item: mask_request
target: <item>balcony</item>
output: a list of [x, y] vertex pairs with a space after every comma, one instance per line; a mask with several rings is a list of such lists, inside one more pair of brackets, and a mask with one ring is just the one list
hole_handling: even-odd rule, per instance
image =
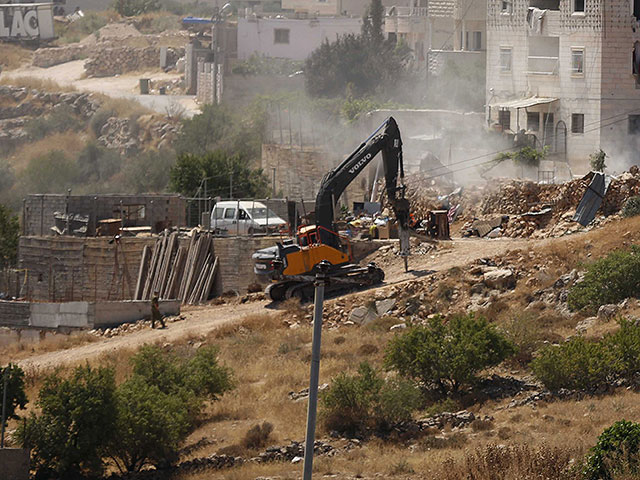
[[426, 33], [427, 29], [427, 7], [394, 7], [386, 7], [385, 29], [385, 33], [407, 34], [408, 33]]

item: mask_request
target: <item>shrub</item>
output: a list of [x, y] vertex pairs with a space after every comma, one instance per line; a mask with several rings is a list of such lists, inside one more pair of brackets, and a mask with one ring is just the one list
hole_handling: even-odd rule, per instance
[[106, 108], [99, 108], [94, 114], [89, 121], [89, 125], [95, 136], [97, 137], [101, 136], [102, 129], [109, 119], [115, 115], [114, 111], [110, 109]]
[[122, 384], [117, 391], [117, 421], [115, 427], [117, 435], [107, 447], [107, 453], [122, 472], [136, 472], [146, 465], [162, 467], [175, 462], [178, 458], [178, 450], [180, 445], [186, 438], [192, 427], [187, 406], [180, 397], [163, 393], [157, 386], [148, 384], [142, 377], [134, 376]]
[[261, 425], [259, 424], [253, 426], [247, 431], [242, 441], [242, 446], [247, 449], [257, 449], [266, 447], [271, 437], [271, 433], [273, 432], [273, 425], [268, 422], [263, 422]]
[[548, 346], [542, 349], [532, 362], [531, 367], [536, 377], [550, 390], [557, 390], [561, 388], [578, 389], [592, 388], [606, 383], [615, 373], [615, 368], [611, 351], [604, 343], [586, 340], [582, 337], [574, 337], [568, 342], [559, 346]]
[[622, 209], [622, 216], [626, 218], [638, 215], [640, 214], [640, 196], [633, 196], [628, 198], [624, 205]]
[[[9, 364], [5, 367], [0, 367], [0, 411], [4, 408], [6, 416], [5, 424], [10, 419], [18, 419], [19, 417], [16, 413], [17, 408], [24, 409], [27, 403], [27, 399], [25, 391], [24, 372], [19, 366], [13, 364]], [[7, 375], [6, 407], [4, 407], [3, 402], [4, 395], [3, 391], [4, 387], [4, 376]]]
[[115, 0], [113, 4], [114, 11], [123, 16], [134, 16], [153, 11], [160, 9], [160, 5], [158, 0]]
[[612, 480], [620, 475], [631, 475], [634, 479], [640, 472], [640, 458], [639, 454], [640, 444], [640, 424], [638, 423], [621, 420], [604, 430], [598, 438], [598, 442], [591, 450], [583, 469], [583, 476], [585, 480]]
[[119, 153], [115, 150], [111, 150], [100, 146], [94, 142], [88, 142], [78, 156], [77, 163], [77, 170], [84, 180], [84, 182], [95, 182], [107, 180], [120, 171], [122, 160]]
[[66, 104], [60, 104], [53, 109], [48, 115], [34, 118], [28, 121], [25, 128], [30, 137], [34, 140], [39, 140], [53, 133], [59, 133], [71, 130], [76, 131], [82, 129], [83, 125], [74, 112], [73, 108]]
[[175, 153], [170, 150], [149, 150], [128, 160], [123, 168], [124, 180], [127, 190], [136, 193], [156, 193], [166, 191], [169, 182], [170, 174], [170, 170], [175, 163]]
[[353, 375], [342, 373], [333, 379], [330, 387], [322, 394], [322, 415], [328, 430], [334, 430], [347, 434], [364, 433], [371, 430], [378, 431], [384, 431], [394, 424], [403, 421], [409, 420], [414, 410], [418, 408], [420, 400], [419, 392], [409, 383], [400, 379], [384, 380], [368, 362], [362, 362], [359, 367], [357, 374]]
[[570, 288], [567, 301], [569, 308], [574, 311], [586, 308], [591, 311], [595, 311], [601, 305], [619, 302], [629, 297], [636, 297], [640, 289], [640, 247], [633, 245], [630, 250], [617, 250], [610, 253], [605, 257], [597, 260], [588, 266], [583, 280]]
[[32, 448], [33, 465], [37, 473], [35, 478], [80, 478], [86, 476], [99, 476], [103, 471], [103, 457], [106, 446], [115, 435], [114, 426], [116, 418], [116, 402], [114, 372], [107, 368], [92, 368], [88, 366], [77, 367], [69, 378], [63, 379], [56, 373], [46, 378], [40, 391], [37, 404], [41, 409], [41, 415], [32, 414], [18, 430], [18, 439], [25, 448]]
[[441, 317], [433, 317], [426, 326], [416, 326], [391, 340], [387, 346], [385, 357], [385, 367], [396, 370], [403, 376], [421, 383], [424, 389], [436, 385], [444, 395], [449, 391], [458, 391], [460, 387], [471, 385], [476, 379], [476, 374], [482, 369], [496, 365], [515, 352], [515, 347], [499, 332], [483, 318], [469, 314], [452, 316], [447, 322]]
[[22, 188], [30, 193], [63, 193], [75, 183], [78, 177], [78, 173], [75, 162], [66, 156], [65, 153], [59, 150], [54, 150], [45, 154], [37, 156], [31, 159], [25, 169], [19, 174], [19, 178]]
[[613, 359], [613, 363], [618, 374], [624, 377], [630, 378], [636, 373], [640, 371], [640, 326], [634, 322], [624, 319], [619, 320], [620, 328], [613, 334], [605, 338], [603, 342], [609, 350]]

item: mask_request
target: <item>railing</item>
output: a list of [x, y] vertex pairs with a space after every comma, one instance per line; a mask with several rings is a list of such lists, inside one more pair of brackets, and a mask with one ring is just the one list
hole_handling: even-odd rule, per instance
[[416, 7], [396, 6], [393, 7], [386, 7], [386, 16], [389, 17], [393, 16], [404, 17], [427, 17], [428, 7]]

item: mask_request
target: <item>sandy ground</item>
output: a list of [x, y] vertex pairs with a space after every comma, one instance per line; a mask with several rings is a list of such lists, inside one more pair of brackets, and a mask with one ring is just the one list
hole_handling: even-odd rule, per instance
[[84, 60], [78, 60], [46, 68], [42, 68], [30, 66], [21, 68], [7, 72], [3, 72], [2, 76], [7, 79], [23, 77], [29, 77], [44, 80], [50, 80], [62, 86], [71, 86], [80, 91], [95, 92], [118, 98], [132, 98], [148, 108], [161, 113], [165, 113], [168, 106], [173, 102], [181, 104], [186, 110], [185, 114], [191, 116], [199, 112], [199, 107], [192, 96], [169, 95], [165, 96], [155, 95], [138, 95], [139, 78], [149, 78], [153, 80], [172, 80], [180, 78], [181, 74], [174, 72], [167, 73], [155, 71], [121, 75], [112, 77], [94, 78], [84, 78]]
[[[189, 307], [182, 312], [185, 320], [167, 324], [167, 329], [159, 330], [146, 329], [111, 338], [101, 338], [95, 342], [68, 349], [37, 354], [17, 362], [25, 368], [45, 369], [66, 364], [77, 364], [89, 359], [98, 357], [106, 353], [125, 349], [134, 349], [147, 343], [172, 343], [186, 338], [200, 336], [229, 323], [237, 322], [249, 315], [261, 314], [274, 315], [277, 311], [271, 307], [267, 301], [261, 301], [237, 305], [229, 305], [198, 307]], [[387, 281], [379, 288], [407, 281], [456, 266], [463, 266], [479, 258], [503, 254], [510, 250], [531, 248], [552, 240], [502, 239], [490, 240], [475, 238], [473, 239], [458, 239], [441, 243], [441, 250], [433, 255], [417, 255], [410, 258], [409, 265], [411, 270], [405, 274], [402, 260], [396, 257], [385, 269]], [[366, 291], [349, 294], [354, 295], [370, 294], [374, 288]], [[336, 300], [330, 299], [328, 303]]]

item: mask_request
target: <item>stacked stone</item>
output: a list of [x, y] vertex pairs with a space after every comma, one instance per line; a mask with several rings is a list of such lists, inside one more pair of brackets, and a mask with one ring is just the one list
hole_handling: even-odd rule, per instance
[[[85, 70], [88, 77], [103, 77], [115, 75], [152, 68], [158, 68], [160, 60], [160, 47], [150, 47], [138, 48], [125, 46], [123, 47], [113, 47], [96, 50], [93, 56], [85, 64]], [[174, 65], [178, 59], [184, 56], [184, 48], [167, 48], [167, 65]]]

